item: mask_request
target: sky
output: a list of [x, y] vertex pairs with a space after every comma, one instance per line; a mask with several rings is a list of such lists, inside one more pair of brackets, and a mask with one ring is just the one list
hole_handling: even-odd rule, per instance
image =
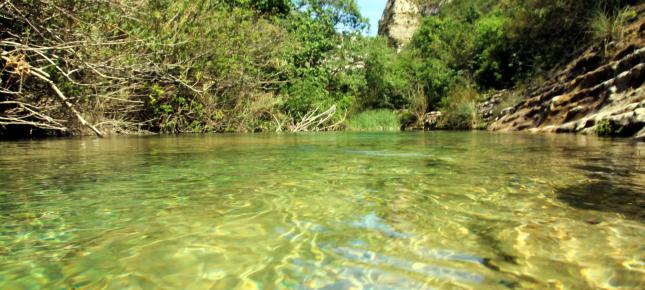
[[361, 10], [363, 16], [369, 19], [370, 25], [370, 30], [369, 35], [376, 35], [378, 31], [378, 22], [383, 12], [387, 0], [356, 0]]

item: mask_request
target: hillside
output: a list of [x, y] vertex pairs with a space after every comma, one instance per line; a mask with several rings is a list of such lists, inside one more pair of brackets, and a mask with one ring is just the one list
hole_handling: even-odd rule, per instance
[[638, 17], [623, 29], [624, 38], [607, 44], [607, 47], [595, 45], [581, 53], [580, 56], [562, 68], [555, 71], [552, 76], [537, 88], [531, 88], [525, 91], [526, 100], [509, 110], [488, 128], [495, 131], [515, 131], [528, 130], [534, 132], [571, 132], [592, 133], [597, 132], [602, 135], [634, 136], [642, 141], [645, 137], [645, 5], [636, 6]]

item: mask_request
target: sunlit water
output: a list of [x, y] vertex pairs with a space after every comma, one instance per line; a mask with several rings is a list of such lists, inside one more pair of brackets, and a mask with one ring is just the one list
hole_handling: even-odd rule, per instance
[[229, 135], [2, 142], [0, 159], [0, 289], [458, 289], [644, 289], [645, 283], [645, 145], [590, 137], [447, 132], [443, 133], [388, 133], [276, 135]]

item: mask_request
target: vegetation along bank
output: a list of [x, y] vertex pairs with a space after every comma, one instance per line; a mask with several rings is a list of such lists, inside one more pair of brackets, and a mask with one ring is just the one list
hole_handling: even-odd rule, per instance
[[0, 2], [0, 134], [1, 138], [47, 136], [169, 133], [432, 129], [475, 129], [597, 133], [604, 136], [632, 136], [645, 139], [644, 51], [645, 7], [642, 1], [614, 0], [426, 0], [389, 0], [376, 38], [363, 35], [367, 25], [354, 0], [291, 0], [101, 1], [54, 0], [50, 1], [9, 0]]

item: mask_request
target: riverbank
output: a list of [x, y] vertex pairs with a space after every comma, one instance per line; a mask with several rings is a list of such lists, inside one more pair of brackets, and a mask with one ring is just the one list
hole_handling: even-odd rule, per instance
[[[505, 1], [407, 1], [407, 6], [391, 0], [384, 12], [383, 37], [363, 36], [366, 23], [353, 0], [345, 0], [327, 4], [316, 1], [208, 1], [149, 3], [106, 1], [96, 6], [60, 0], [45, 3], [7, 2], [0, 11], [0, 24], [7, 29], [0, 31], [0, 139], [63, 136], [254, 132], [287, 132], [365, 130], [477, 129], [596, 133], [605, 136], [643, 136], [643, 4], [628, 0], [604, 1], [532, 1], [512, 3]], [[388, 29], [388, 25], [404, 25], [409, 22], [397, 20], [397, 13], [416, 19], [410, 27]], [[404, 39], [389, 34], [405, 30]]]

